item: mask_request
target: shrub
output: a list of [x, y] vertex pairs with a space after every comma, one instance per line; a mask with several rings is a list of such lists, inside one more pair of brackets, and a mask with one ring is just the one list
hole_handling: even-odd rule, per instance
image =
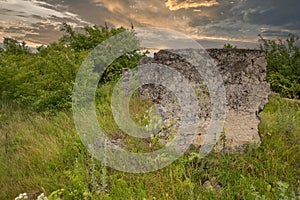
[[293, 98], [300, 98], [300, 52], [299, 47], [295, 45], [299, 38], [294, 36], [295, 35], [290, 35], [290, 37], [284, 41], [279, 39], [278, 41], [264, 39], [261, 35], [260, 37], [263, 42], [260, 46], [261, 50], [265, 51], [267, 55], [268, 67], [268, 74], [267, 79], [271, 86], [272, 90], [280, 94], [284, 97]]
[[[99, 44], [112, 36], [125, 31], [131, 31], [124, 28], [116, 28], [100, 27], [95, 25], [91, 27], [84, 27], [85, 33], [76, 33], [69, 25], [64, 24], [62, 30], [66, 34], [58, 41], [46, 46], [42, 46], [38, 48], [36, 53], [31, 53], [24, 42], [20, 43], [12, 39], [4, 38], [4, 48], [0, 52], [0, 101], [4, 101], [16, 103], [34, 111], [49, 111], [54, 112], [71, 109], [72, 95], [72, 91], [78, 69], [88, 54]], [[101, 78], [101, 83], [105, 83], [111, 81], [115, 81], [121, 76], [123, 68], [132, 68], [136, 66], [139, 60], [144, 54], [138, 53], [138, 51], [134, 51], [123, 55], [114, 61], [103, 74]]]

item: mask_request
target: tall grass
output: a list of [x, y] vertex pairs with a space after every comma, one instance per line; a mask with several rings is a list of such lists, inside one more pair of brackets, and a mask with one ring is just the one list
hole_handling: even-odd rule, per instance
[[[300, 107], [299, 103], [277, 97], [271, 97], [270, 102], [261, 114], [262, 122], [259, 127], [262, 140], [261, 147], [248, 146], [245, 153], [212, 153], [202, 160], [194, 153], [186, 154], [170, 166], [155, 172], [144, 174], [130, 174], [108, 169], [107, 174], [107, 186], [104, 191], [101, 186], [103, 177], [101, 163], [91, 158], [78, 137], [70, 113], [44, 114], [29, 113], [23, 110], [6, 105], [1, 105], [0, 150], [0, 199], [12, 199], [22, 192], [33, 193], [41, 190], [54, 199], [171, 199], [259, 199], [297, 198], [296, 194], [300, 188]], [[110, 137], [119, 137], [133, 146], [139, 142], [123, 135], [113, 121], [108, 100], [110, 96], [103, 93], [102, 98], [98, 98], [98, 109], [99, 122], [107, 132]], [[140, 108], [134, 108], [140, 115], [147, 107], [143, 101]], [[147, 140], [138, 147], [147, 149]]]

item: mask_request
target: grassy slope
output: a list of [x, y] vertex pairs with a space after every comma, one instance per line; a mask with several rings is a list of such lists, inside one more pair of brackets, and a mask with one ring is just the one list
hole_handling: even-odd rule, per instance
[[[104, 172], [100, 163], [90, 158], [77, 135], [70, 113], [59, 113], [55, 116], [47, 114], [33, 114], [14, 108], [2, 105], [1, 109], [0, 148], [0, 199], [12, 199], [22, 192], [32, 193], [36, 190], [45, 190], [48, 195], [54, 191], [63, 194], [64, 199], [144, 199], [253, 199], [257, 196], [265, 195], [266, 199], [275, 199], [284, 194], [281, 190], [287, 188], [284, 196], [293, 195], [300, 187], [300, 105], [288, 100], [272, 97], [269, 105], [264, 109], [260, 126], [262, 145], [258, 148], [249, 147], [245, 154], [227, 154], [213, 153], [201, 160], [192, 155], [185, 155], [170, 166], [152, 173], [135, 175], [119, 172], [111, 169], [107, 170], [107, 177], [102, 176]], [[106, 124], [104, 129], [109, 132], [111, 137], [119, 136], [119, 131], [113, 122], [110, 114], [108, 100], [109, 96], [106, 92], [99, 100], [100, 105], [99, 110], [99, 120], [101, 124]], [[214, 179], [221, 188], [206, 189], [202, 186], [205, 181]], [[101, 188], [104, 179], [108, 184], [104, 192]], [[290, 184], [288, 188], [284, 185], [279, 188], [278, 181]], [[132, 140], [133, 144], [140, 143]]]

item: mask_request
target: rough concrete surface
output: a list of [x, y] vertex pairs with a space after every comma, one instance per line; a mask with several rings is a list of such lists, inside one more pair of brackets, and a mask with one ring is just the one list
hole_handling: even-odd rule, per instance
[[[264, 53], [258, 50], [232, 49], [208, 49], [207, 52], [217, 67], [222, 77], [226, 92], [226, 116], [223, 133], [225, 136], [219, 143], [218, 147], [223, 148], [227, 148], [240, 147], [247, 143], [260, 143], [260, 139], [258, 131], [258, 126], [260, 122], [259, 114], [268, 102], [268, 98], [271, 93], [270, 86], [266, 81], [267, 63]], [[199, 101], [199, 118], [201, 125], [198, 130], [199, 134], [194, 140], [194, 144], [197, 148], [203, 145], [203, 137], [205, 136], [207, 127], [211, 117], [211, 112], [210, 95], [207, 89], [206, 85], [201, 76], [193, 66], [193, 62], [182, 57], [181, 54], [193, 54], [196, 50], [191, 49], [187, 50], [162, 50], [155, 54], [153, 58], [143, 58], [139, 64], [144, 64], [155, 63], [168, 66], [173, 68], [182, 74], [188, 79], [197, 93], [197, 97]], [[153, 84], [141, 86], [139, 90], [140, 98], [146, 98], [167, 108], [164, 118], [168, 130], [177, 126], [172, 123], [178, 119], [178, 114], [180, 110], [177, 99], [172, 93], [172, 91], [168, 91], [165, 87]], [[159, 133], [162, 137], [170, 134], [162, 131]]]

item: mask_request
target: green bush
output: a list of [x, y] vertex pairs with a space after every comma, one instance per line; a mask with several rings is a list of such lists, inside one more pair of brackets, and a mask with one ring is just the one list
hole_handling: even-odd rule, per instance
[[263, 42], [264, 43], [260, 46], [261, 50], [265, 51], [267, 55], [268, 67], [268, 73], [267, 80], [270, 82], [272, 90], [280, 94], [284, 97], [293, 98], [300, 98], [300, 52], [299, 47], [295, 45], [299, 38], [292, 35], [284, 41], [280, 40], [277, 41], [264, 39], [262, 36], [260, 36]]
[[227, 44], [224, 44], [223, 48], [226, 49], [237, 49], [237, 46], [235, 46], [229, 43], [225, 43]]
[[2, 101], [14, 102], [25, 107], [40, 111], [51, 110], [49, 111], [62, 110], [70, 109], [72, 87], [76, 76], [76, 72], [80, 65], [86, 53], [82, 52], [76, 53], [71, 51], [71, 49], [63, 46], [63, 44], [55, 43], [35, 54], [31, 53], [25, 54], [10, 53], [6, 51], [1, 55], [0, 68], [0, 88]]
[[[58, 41], [46, 46], [38, 47], [36, 53], [31, 52], [24, 42], [20, 43], [14, 39], [4, 38], [4, 49], [0, 48], [0, 101], [11, 102], [16, 103], [21, 106], [36, 111], [47, 111], [56, 112], [62, 110], [68, 110], [71, 108], [72, 96], [72, 91], [77, 72], [82, 63], [89, 53], [99, 44], [112, 36], [125, 31], [130, 31], [134, 33], [134, 31], [123, 28], [113, 28], [94, 26], [84, 28], [85, 33], [76, 33], [69, 25], [64, 24], [62, 29], [64, 36]], [[132, 68], [136, 66], [139, 60], [144, 54], [138, 53], [138, 51], [133, 51], [121, 56], [111, 64], [103, 74], [100, 81], [104, 83], [111, 81], [115, 81], [121, 76], [123, 68]]]

